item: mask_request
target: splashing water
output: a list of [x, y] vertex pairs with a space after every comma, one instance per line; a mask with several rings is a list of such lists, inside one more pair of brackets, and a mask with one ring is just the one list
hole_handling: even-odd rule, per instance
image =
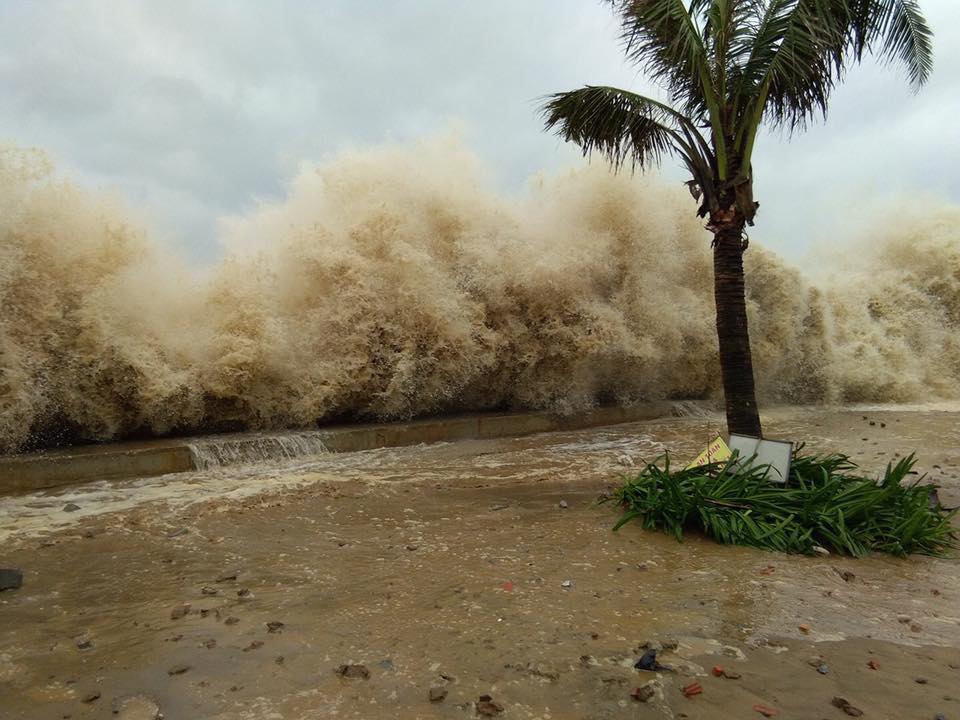
[[[711, 398], [719, 392], [709, 241], [684, 191], [650, 178], [615, 176], [599, 166], [539, 179], [523, 199], [502, 199], [484, 187], [480, 163], [456, 141], [443, 139], [345, 154], [297, 176], [286, 200], [222, 222], [225, 259], [203, 280], [145, 234], [118, 203], [57, 178], [41, 153], [9, 149], [0, 158], [0, 452], [65, 442], [173, 432], [302, 427], [330, 418], [405, 418], [428, 413], [495, 408], [577, 410], [603, 403], [669, 398]], [[754, 243], [746, 257], [751, 332], [761, 396], [765, 402], [921, 402], [957, 396], [960, 355], [960, 208], [948, 207], [886, 227], [840, 276], [815, 284]]]

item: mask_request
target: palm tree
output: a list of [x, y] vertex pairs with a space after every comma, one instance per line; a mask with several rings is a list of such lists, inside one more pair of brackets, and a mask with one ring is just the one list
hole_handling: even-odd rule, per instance
[[542, 106], [547, 128], [580, 145], [585, 155], [600, 152], [619, 170], [627, 163], [640, 169], [659, 164], [665, 153], [680, 158], [692, 177], [687, 186], [700, 203], [698, 215], [709, 219], [706, 227], [713, 235], [714, 284], [717, 328], [728, 431], [761, 436], [747, 324], [742, 256], [748, 245], [744, 226], [752, 224], [759, 204], [754, 201], [752, 161], [757, 131], [762, 124], [798, 131], [819, 114], [825, 115], [830, 94], [847, 69], [869, 54], [903, 65], [915, 90], [927, 81], [932, 68], [932, 34], [915, 0], [608, 0], [619, 14], [626, 58], [664, 88], [670, 99], [666, 102], [612, 87], [594, 86], [548, 96]]

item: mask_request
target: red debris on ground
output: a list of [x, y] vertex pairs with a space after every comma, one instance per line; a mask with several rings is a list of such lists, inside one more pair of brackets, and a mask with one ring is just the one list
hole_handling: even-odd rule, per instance
[[703, 692], [703, 689], [699, 682], [693, 682], [688, 685], [683, 687], [682, 691], [685, 697], [690, 698]]
[[779, 713], [779, 711], [761, 704], [755, 704], [752, 709], [768, 718], [777, 716]]

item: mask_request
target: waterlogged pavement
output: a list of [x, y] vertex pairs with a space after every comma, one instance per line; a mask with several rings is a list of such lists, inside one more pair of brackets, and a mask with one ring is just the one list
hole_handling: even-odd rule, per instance
[[[611, 533], [616, 509], [594, 501], [621, 474], [668, 449], [679, 458], [693, 456], [722, 424], [716, 416], [706, 413], [652, 422], [507, 440], [475, 441], [295, 459], [124, 483], [98, 483], [46, 493], [0, 499], [0, 565], [24, 569], [24, 587], [0, 593], [0, 718], [108, 718], [118, 700], [141, 695], [141, 717], [192, 718], [473, 718], [487, 713], [505, 718], [763, 717], [755, 706], [773, 708], [784, 718], [841, 718], [849, 715], [833, 698], [842, 698], [869, 718], [960, 717], [960, 564], [955, 560], [784, 556], [688, 538], [683, 544], [632, 525]], [[769, 436], [808, 440], [812, 449], [844, 448], [871, 470], [916, 447], [947, 505], [960, 503], [960, 411], [947, 407], [900, 410], [884, 408], [776, 410], [766, 419]], [[632, 667], [645, 645], [664, 648], [659, 658], [675, 672], [641, 673]], [[703, 691], [688, 698], [681, 691], [696, 681]], [[645, 702], [630, 693], [649, 682]]]

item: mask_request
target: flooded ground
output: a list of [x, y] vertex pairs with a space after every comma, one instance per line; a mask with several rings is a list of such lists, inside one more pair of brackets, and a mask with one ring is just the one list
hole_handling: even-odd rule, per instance
[[[679, 458], [692, 457], [723, 425], [709, 412], [684, 417], [573, 432], [310, 457], [118, 483], [98, 483], [0, 500], [0, 565], [24, 569], [24, 587], [0, 595], [0, 717], [13, 719], [138, 717], [193, 718], [473, 718], [489, 712], [504, 718], [674, 718], [761, 717], [757, 704], [777, 710], [781, 718], [841, 718], [850, 715], [831, 701], [842, 697], [870, 718], [960, 718], [960, 563], [955, 559], [794, 557], [723, 546], [693, 536], [682, 543], [631, 525], [611, 533], [616, 511], [594, 500], [632, 466], [668, 450]], [[870, 470], [880, 470], [895, 454], [916, 450], [947, 505], [960, 504], [960, 407], [779, 409], [765, 417], [768, 436], [807, 441], [811, 450], [846, 450]], [[647, 643], [666, 647], [660, 658], [676, 672], [643, 673], [631, 668]], [[130, 695], [145, 695], [141, 712], [112, 713], [116, 702]], [[363, 664], [369, 677], [342, 677], [337, 667]], [[630, 691], [650, 682], [652, 697], [634, 701]], [[704, 692], [687, 699], [681, 689], [697, 680]], [[712, 667], [721, 665], [736, 680], [712, 675]]]

